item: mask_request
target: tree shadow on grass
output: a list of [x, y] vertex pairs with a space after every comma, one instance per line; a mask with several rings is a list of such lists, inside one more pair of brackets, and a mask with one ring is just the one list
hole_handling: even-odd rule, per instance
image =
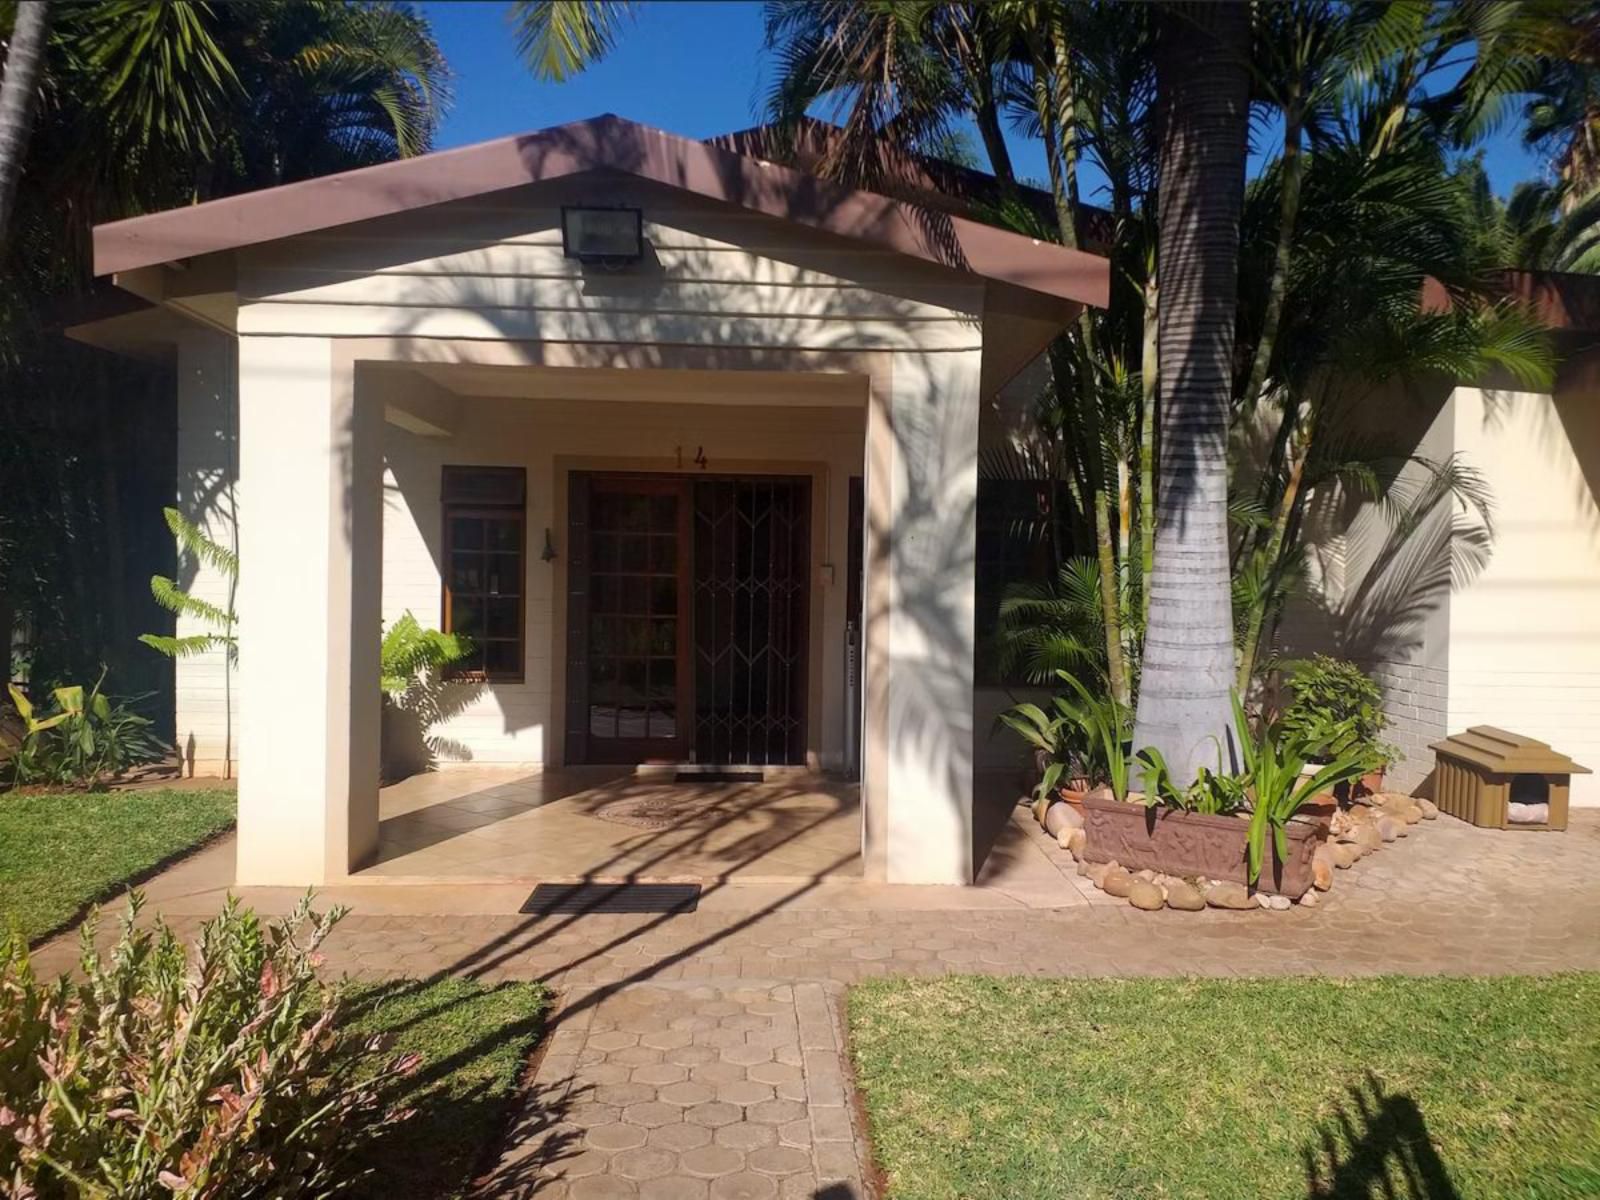
[[1412, 1200], [1461, 1200], [1431, 1139], [1420, 1108], [1410, 1095], [1386, 1093], [1381, 1082], [1369, 1070], [1360, 1085], [1349, 1087], [1347, 1101], [1337, 1107], [1334, 1115], [1321, 1123], [1315, 1142], [1301, 1148], [1309, 1200], [1355, 1200], [1405, 1198]]
[[[358, 1153], [352, 1167], [366, 1173], [348, 1194], [378, 1200], [421, 1200], [457, 1196], [490, 1167], [513, 1122], [525, 1108], [543, 1126], [562, 1120], [571, 1096], [537, 1094], [529, 1084], [528, 1055], [546, 1028], [548, 996], [532, 996], [528, 985], [506, 984], [488, 988], [465, 980], [437, 980], [420, 992], [412, 980], [359, 986], [348, 1002], [348, 1014], [357, 1032], [394, 1034], [389, 1054], [419, 1051], [424, 1059], [416, 1072], [396, 1082], [385, 1099], [396, 1108], [414, 1110], [412, 1115]], [[519, 1136], [528, 1137], [532, 1130], [518, 1129]]]

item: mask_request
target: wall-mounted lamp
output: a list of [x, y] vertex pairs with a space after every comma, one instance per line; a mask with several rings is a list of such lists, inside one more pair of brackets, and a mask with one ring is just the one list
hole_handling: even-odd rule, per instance
[[543, 562], [550, 562], [557, 558], [557, 553], [553, 545], [550, 528], [546, 527], [544, 531], [544, 546], [540, 556]]
[[605, 266], [621, 266], [637, 262], [643, 257], [642, 210], [635, 208], [562, 206], [563, 253], [565, 257], [574, 258], [584, 263]]

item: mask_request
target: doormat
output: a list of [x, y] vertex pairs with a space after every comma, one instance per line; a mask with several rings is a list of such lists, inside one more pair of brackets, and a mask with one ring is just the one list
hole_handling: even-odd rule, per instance
[[725, 769], [705, 771], [678, 771], [674, 777], [674, 783], [679, 784], [760, 783], [765, 781], [764, 773], [758, 769]]
[[533, 915], [570, 914], [670, 914], [695, 912], [702, 887], [696, 884], [552, 884], [538, 884], [518, 912]]

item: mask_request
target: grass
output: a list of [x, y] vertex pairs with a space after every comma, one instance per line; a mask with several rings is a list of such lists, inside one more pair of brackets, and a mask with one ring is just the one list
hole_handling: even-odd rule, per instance
[[396, 1052], [420, 1052], [424, 1061], [416, 1073], [404, 1081], [394, 1101], [417, 1112], [378, 1145], [363, 1166], [373, 1171], [350, 1194], [384, 1200], [431, 1200], [462, 1195], [486, 1152], [502, 1132], [529, 1054], [540, 1035], [549, 1001], [548, 989], [537, 983], [507, 983], [492, 988], [470, 980], [442, 978], [425, 982], [407, 981], [355, 987], [348, 1000], [355, 1030], [393, 1034]]
[[1430, 1200], [1600, 1196], [1600, 974], [1572, 974], [1547, 978], [1206, 981], [882, 980], [856, 988], [849, 1000], [852, 1053], [890, 1198], [1203, 1197], [1207, 1200], [1407, 1196]]
[[150, 790], [126, 792], [0, 795], [0, 928], [13, 923], [30, 943], [73, 923], [91, 903], [106, 901], [162, 863], [201, 844], [230, 827], [235, 820], [235, 794], [225, 790]]

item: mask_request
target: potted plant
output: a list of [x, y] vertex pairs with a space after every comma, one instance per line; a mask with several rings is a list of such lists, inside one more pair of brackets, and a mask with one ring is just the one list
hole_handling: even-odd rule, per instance
[[1398, 749], [1380, 739], [1387, 722], [1380, 686], [1352, 662], [1321, 654], [1288, 665], [1288, 685], [1292, 697], [1278, 721], [1284, 734], [1306, 750], [1306, 769], [1313, 773], [1353, 748], [1368, 753], [1372, 765], [1355, 784], [1366, 793], [1381, 791], [1387, 765], [1399, 757]]

